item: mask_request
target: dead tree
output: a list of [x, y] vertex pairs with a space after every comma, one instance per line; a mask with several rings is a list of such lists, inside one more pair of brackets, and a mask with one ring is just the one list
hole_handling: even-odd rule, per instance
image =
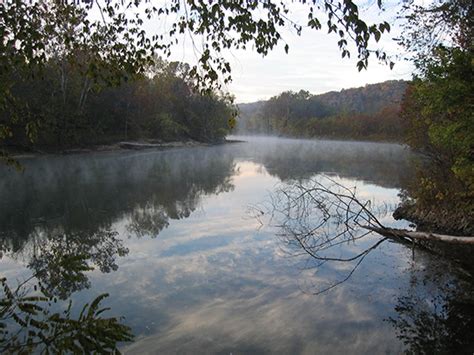
[[[412, 246], [419, 241], [432, 241], [444, 243], [469, 244], [474, 244], [474, 238], [465, 236], [454, 236], [390, 228], [386, 226], [380, 221], [379, 217], [390, 212], [387, 205], [376, 206], [370, 201], [363, 201], [357, 197], [356, 188], [347, 188], [328, 176], [323, 176], [304, 183], [295, 183], [284, 185], [276, 190], [270, 197], [269, 205], [253, 209], [253, 215], [260, 219], [264, 216], [270, 216], [268, 224], [278, 228], [278, 235], [288, 250], [294, 255], [301, 254], [309, 255], [318, 266], [328, 262], [337, 262], [352, 263], [353, 266], [346, 276], [324, 289], [315, 293], [324, 292], [336, 286], [349, 279], [368, 254], [386, 241], [390, 240]], [[358, 246], [348, 248], [347, 245]]]

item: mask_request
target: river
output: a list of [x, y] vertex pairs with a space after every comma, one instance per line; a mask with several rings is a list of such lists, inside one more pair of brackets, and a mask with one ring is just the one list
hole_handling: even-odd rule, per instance
[[[379, 353], [473, 351], [472, 331], [467, 331], [473, 324], [472, 281], [455, 265], [425, 252], [387, 241], [370, 252], [351, 274], [353, 263], [320, 263], [281, 236], [281, 223], [268, 217], [266, 210], [276, 190], [323, 176], [351, 188], [356, 186], [357, 196], [385, 209], [379, 218], [387, 226], [409, 227], [408, 222], [392, 220], [391, 213], [400, 200], [399, 193], [412, 176], [413, 153], [401, 145], [380, 143], [304, 140], [264, 137], [231, 137], [245, 142], [206, 147], [182, 148], [157, 151], [103, 152], [62, 156], [44, 156], [22, 160], [23, 173], [0, 166], [0, 232], [1, 250], [0, 273], [11, 282], [20, 282], [40, 269], [44, 270], [40, 281], [58, 297], [59, 308], [67, 299], [80, 306], [103, 292], [110, 295], [103, 303], [112, 309], [106, 315], [123, 317], [122, 322], [131, 327], [136, 341], [120, 344], [122, 351], [132, 354], [154, 353], [280, 353], [284, 354], [347, 353], [356, 354]], [[86, 255], [86, 263], [95, 270], [84, 270], [70, 280], [56, 268], [62, 255]], [[345, 252], [363, 250], [366, 242], [345, 243]], [[376, 242], [380, 237], [372, 234], [366, 243]]]

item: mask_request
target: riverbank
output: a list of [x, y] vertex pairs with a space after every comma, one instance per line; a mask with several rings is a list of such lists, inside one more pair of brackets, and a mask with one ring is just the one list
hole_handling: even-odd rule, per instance
[[397, 209], [393, 212], [393, 217], [398, 220], [406, 220], [416, 225], [417, 230], [421, 231], [462, 236], [474, 236], [474, 211], [469, 211], [467, 206], [464, 210], [435, 207], [429, 208], [423, 208], [419, 206], [413, 201], [406, 201], [401, 203]]
[[[397, 139], [397, 138], [378, 135], [358, 136], [336, 135], [309, 135], [297, 134], [293, 135], [289, 134], [276, 134], [272, 135], [269, 135], [278, 138], [298, 139], [307, 140], [314, 140], [337, 141], [358, 142], [381, 143], [386, 143], [395, 144], [406, 145], [405, 139]], [[247, 133], [243, 132], [241, 133], [235, 133], [236, 136], [264, 137], [268, 137], [268, 135], [263, 134], [251, 133]]]
[[0, 148], [7, 157], [17, 159], [28, 158], [45, 155], [60, 154], [58, 155], [80, 154], [98, 152], [127, 151], [132, 150], [157, 150], [177, 148], [182, 148], [199, 147], [220, 145], [224, 144], [241, 143], [242, 140], [228, 139], [212, 142], [202, 142], [189, 139], [190, 140], [164, 142], [157, 140], [148, 140], [126, 141], [104, 144], [93, 145], [85, 147], [63, 148], [60, 149], [56, 147], [45, 147], [33, 149], [27, 149], [20, 147], [15, 147], [9, 146]]

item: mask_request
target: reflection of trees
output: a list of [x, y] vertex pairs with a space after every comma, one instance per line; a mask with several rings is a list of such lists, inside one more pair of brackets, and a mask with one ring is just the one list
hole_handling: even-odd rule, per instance
[[[159, 193], [154, 193], [149, 196], [149, 200], [142, 206], [135, 207], [129, 215], [130, 222], [127, 226], [127, 230], [131, 233], [137, 236], [148, 236], [155, 237], [164, 229], [168, 227], [170, 218], [176, 220], [187, 218], [198, 208], [202, 196], [210, 194], [217, 194], [232, 190], [233, 186], [230, 180], [234, 167], [233, 164], [222, 166], [221, 162], [217, 161], [210, 164], [204, 176], [193, 176], [191, 180], [189, 175], [175, 177], [174, 182], [169, 182], [165, 185], [159, 187]], [[195, 173], [201, 174], [202, 170]]]
[[273, 140], [269, 139], [266, 147], [256, 152], [257, 158], [265, 167], [269, 173], [276, 176], [283, 181], [308, 178], [319, 173], [327, 173], [364, 181], [391, 188], [398, 188], [403, 186], [412, 173], [411, 153], [402, 146], [394, 144], [382, 144], [363, 142], [284, 140]]
[[55, 235], [44, 240], [39, 245], [35, 254], [28, 263], [28, 268], [33, 270], [34, 274], [48, 294], [55, 295], [62, 299], [66, 299], [74, 292], [91, 287], [86, 272], [92, 270], [96, 267], [102, 272], [107, 273], [118, 268], [115, 260], [117, 256], [125, 256], [129, 250], [123, 246], [123, 242], [117, 237], [117, 232], [108, 230], [100, 230], [93, 234], [75, 233]]
[[[78, 315], [73, 310], [71, 301], [66, 302], [74, 292], [90, 287], [87, 273], [97, 267], [101, 272], [109, 272], [117, 269], [116, 258], [127, 254], [128, 250], [117, 236], [117, 232], [106, 229], [91, 233], [82, 232], [54, 234], [48, 237], [38, 236], [33, 242], [33, 253], [27, 265], [32, 271], [32, 276], [13, 289], [7, 284], [6, 279], [2, 279], [3, 294], [0, 299], [0, 351], [11, 353], [29, 353], [33, 352], [46, 353], [88, 353], [92, 352], [111, 353], [117, 350], [117, 342], [131, 340], [132, 336], [128, 327], [120, 323], [119, 318], [103, 318], [102, 314], [108, 308], [101, 308], [100, 303], [108, 295], [104, 294], [98, 297], [89, 304], [85, 304]], [[59, 300], [64, 302], [66, 310], [54, 313], [50, 308]]]
[[[31, 237], [17, 253], [21, 253], [23, 258], [27, 260], [27, 266], [32, 272], [32, 276], [14, 289], [10, 288], [5, 279], [2, 279], [3, 292], [0, 298], [0, 352], [5, 353], [88, 353], [92, 352], [111, 353], [116, 351], [118, 342], [131, 340], [132, 336], [128, 327], [122, 324], [118, 318], [104, 318], [102, 314], [108, 308], [101, 308], [100, 304], [106, 295], [99, 296], [89, 304], [85, 304], [79, 315], [73, 310], [71, 301], [66, 303], [74, 292], [91, 287], [87, 273], [96, 268], [106, 273], [117, 269], [116, 258], [126, 255], [128, 251], [118, 237], [118, 233], [107, 228], [99, 229], [94, 232], [86, 231], [67, 232], [56, 230], [49, 235], [37, 228]], [[51, 308], [57, 302], [65, 304], [66, 311], [54, 312]]]
[[134, 210], [131, 214], [130, 218], [130, 222], [127, 226], [127, 230], [137, 236], [141, 236], [145, 235], [156, 236], [165, 228], [169, 227], [169, 218], [165, 211], [161, 209], [154, 206], [148, 206], [144, 208], [138, 208]]
[[51, 351], [110, 352], [114, 350], [118, 341], [130, 340], [129, 329], [114, 318], [103, 319], [98, 306], [101, 296], [85, 308], [78, 318], [68, 307], [66, 313], [51, 313], [50, 306], [57, 297], [61, 302], [69, 299], [73, 293], [90, 286], [88, 272], [93, 269], [109, 272], [117, 269], [116, 259], [127, 254], [128, 250], [111, 226], [117, 220], [124, 219], [128, 222], [127, 229], [137, 235], [157, 236], [168, 225], [170, 219], [186, 218], [198, 207], [203, 195], [220, 193], [233, 189], [231, 178], [234, 169], [233, 156], [209, 148], [202, 154], [189, 150], [135, 154], [60, 157], [26, 162], [24, 175], [6, 173], [0, 182], [0, 253], [26, 262], [33, 275], [27, 283], [35, 285], [27, 288], [25, 283], [13, 292], [6, 286], [1, 302], [2, 307], [0, 330], [9, 330], [0, 334], [0, 350], [14, 352], [39, 348]]
[[69, 352], [113, 352], [118, 341], [131, 340], [130, 330], [114, 318], [103, 318], [99, 305], [102, 297], [96, 299], [79, 314], [66, 306], [66, 312], [55, 313], [50, 309], [57, 297], [60, 304], [69, 299], [74, 292], [90, 287], [88, 272], [94, 268], [107, 273], [117, 269], [116, 259], [129, 253], [117, 233], [109, 228], [114, 221], [125, 218], [129, 223], [126, 228], [134, 234], [155, 236], [168, 226], [170, 219], [186, 218], [197, 208], [203, 195], [230, 191], [233, 187], [230, 178], [234, 170], [233, 158], [211, 148], [204, 155], [190, 150], [147, 154], [123, 154], [100, 157], [68, 157], [40, 159], [24, 164], [26, 169], [24, 175], [6, 173], [0, 184], [0, 253], [25, 261], [33, 276], [27, 283], [13, 291], [5, 284], [1, 300], [0, 349], [4, 352], [32, 351]]
[[[307, 259], [304, 268], [315, 268], [318, 280], [312, 290], [316, 295], [325, 292], [348, 280], [367, 256], [388, 238], [377, 236], [370, 236], [371, 230], [363, 227], [373, 225], [383, 228], [375, 215], [386, 213], [386, 206], [377, 207], [356, 198], [354, 190], [348, 189], [329, 178], [322, 178], [310, 182], [285, 185], [272, 195], [270, 207], [254, 208], [255, 216], [260, 219], [268, 212], [271, 216], [271, 223], [278, 228], [278, 234], [290, 256], [302, 256]], [[413, 269], [409, 286], [398, 299], [395, 309], [397, 316], [388, 320], [396, 329], [398, 337], [407, 345], [409, 353], [424, 354], [472, 353], [474, 349], [474, 285], [472, 274], [457, 261], [433, 257], [432, 251], [420, 250], [416, 254], [415, 262], [424, 266], [421, 271]], [[415, 247], [410, 240], [393, 234], [390, 238], [393, 241]], [[463, 246], [466, 257], [472, 254], [472, 245]], [[456, 244], [438, 245], [438, 249], [443, 248], [454, 249]], [[344, 270], [340, 274], [337, 270]]]
[[129, 153], [59, 157], [51, 157], [22, 162], [26, 170], [21, 176], [16, 172], [4, 172], [0, 184], [0, 241], [3, 251], [8, 250], [14, 253], [20, 251], [37, 230], [48, 234], [61, 227], [68, 233], [88, 233], [92, 235], [102, 229], [106, 228], [119, 219], [129, 217], [131, 223], [130, 230], [155, 236], [161, 229], [166, 227], [169, 219], [185, 218], [198, 206], [201, 196], [228, 191], [233, 188], [230, 180], [234, 167], [232, 155], [223, 153], [216, 148], [168, 151], [164, 154], [159, 152]]
[[412, 271], [410, 285], [398, 299], [395, 308], [397, 315], [388, 319], [396, 330], [398, 337], [407, 345], [409, 353], [420, 354], [456, 354], [473, 353], [474, 349], [474, 289], [472, 279], [452, 270], [439, 270], [440, 266], [433, 263], [422, 272]]

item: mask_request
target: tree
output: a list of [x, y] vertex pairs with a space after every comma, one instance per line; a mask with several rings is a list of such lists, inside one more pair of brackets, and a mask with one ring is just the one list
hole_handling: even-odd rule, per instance
[[[342, 270], [341, 277], [315, 290], [313, 294], [319, 294], [327, 291], [348, 280], [371, 252], [388, 240], [413, 247], [418, 246], [425, 249], [432, 243], [451, 246], [459, 245], [464, 246], [474, 245], [474, 238], [470, 236], [456, 236], [422, 232], [386, 227], [378, 217], [387, 213], [388, 205], [374, 205], [374, 201], [360, 199], [357, 195], [356, 187], [348, 188], [327, 176], [323, 175], [316, 178], [282, 184], [270, 197], [270, 203], [251, 209], [251, 214], [261, 223], [267, 219], [269, 224], [278, 228], [278, 236], [290, 255], [302, 255], [309, 256], [313, 266], [317, 268], [326, 263], [332, 263], [345, 266], [335, 268]], [[373, 238], [374, 233], [378, 234], [380, 238]]]
[[474, 127], [474, 36], [474, 8], [471, 1], [451, 0], [444, 2], [436, 2], [425, 8], [417, 6], [413, 7], [407, 17], [406, 39], [401, 42], [408, 49], [414, 50], [414, 60], [417, 70], [412, 84], [405, 96], [402, 113], [408, 127], [407, 141], [410, 146], [430, 156], [430, 167], [424, 167], [416, 184], [409, 189], [408, 194], [416, 201], [412, 206], [415, 210], [407, 215], [424, 215], [426, 219], [429, 214], [436, 214], [435, 221], [445, 220], [444, 229], [450, 225], [460, 233], [472, 233], [474, 216]]
[[[130, 39], [139, 32], [132, 22], [125, 27], [120, 27], [117, 21], [110, 23], [90, 20], [86, 7], [59, 1], [40, 1], [26, 2], [19, 0], [5, 1], [0, 4], [0, 92], [0, 141], [13, 137], [20, 131], [32, 142], [36, 140], [41, 126], [48, 125], [47, 119], [57, 116], [62, 117], [62, 123], [55, 127], [58, 139], [67, 138], [68, 118], [74, 117], [73, 123], [83, 112], [90, 91], [99, 86], [115, 85], [128, 76], [139, 73], [149, 60], [149, 55], [144, 51], [139, 49], [136, 42]], [[14, 86], [20, 84], [29, 85], [33, 80], [36, 84], [43, 77], [47, 80], [56, 80], [60, 82], [58, 92], [48, 92], [49, 110], [46, 118], [36, 111], [35, 103], [22, 100], [16, 95]], [[32, 86], [33, 91], [39, 88]]]

